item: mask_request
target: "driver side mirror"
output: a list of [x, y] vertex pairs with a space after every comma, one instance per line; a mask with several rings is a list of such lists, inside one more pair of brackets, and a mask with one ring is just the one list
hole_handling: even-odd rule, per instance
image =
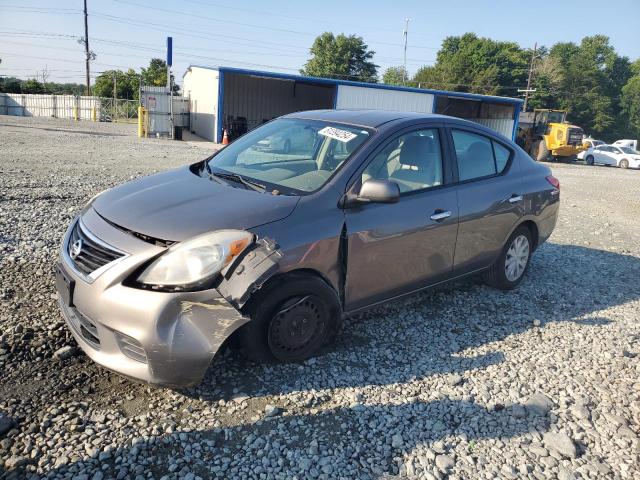
[[400, 195], [400, 190], [397, 183], [387, 180], [372, 180], [374, 179], [365, 181], [361, 186], [360, 190], [354, 200], [358, 203], [395, 203], [399, 201]]

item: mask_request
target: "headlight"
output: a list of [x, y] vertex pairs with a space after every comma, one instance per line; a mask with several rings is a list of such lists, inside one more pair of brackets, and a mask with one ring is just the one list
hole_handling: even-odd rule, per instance
[[204, 234], [174, 245], [149, 265], [139, 276], [137, 281], [148, 285], [165, 286], [189, 286], [200, 283], [218, 273], [246, 248], [253, 241], [253, 235], [247, 232], [238, 230], [222, 230]]

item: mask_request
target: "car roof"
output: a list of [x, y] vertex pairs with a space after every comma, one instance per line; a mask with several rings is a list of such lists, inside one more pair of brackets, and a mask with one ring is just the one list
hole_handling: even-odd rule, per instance
[[399, 120], [410, 120], [443, 119], [452, 118], [443, 115], [422, 113], [393, 111], [373, 110], [328, 109], [326, 110], [314, 110], [298, 112], [286, 115], [285, 118], [295, 118], [317, 120], [357, 125], [365, 127], [375, 128], [392, 121]]

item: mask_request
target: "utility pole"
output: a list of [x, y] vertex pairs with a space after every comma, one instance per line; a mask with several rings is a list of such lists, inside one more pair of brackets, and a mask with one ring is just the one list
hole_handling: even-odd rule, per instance
[[406, 85], [407, 77], [407, 44], [408, 30], [408, 26], [410, 19], [406, 17], [405, 22], [405, 28], [403, 32], [404, 40], [404, 50], [403, 65], [404, 69], [403, 76], [403, 85]]
[[84, 0], [84, 20], [85, 36], [84, 40], [85, 48], [86, 75], [86, 83], [87, 95], [90, 96], [91, 94], [90, 79], [90, 59], [91, 57], [89, 47], [88, 24], [87, 1], [88, 0]]
[[[114, 114], [116, 109], [117, 93], [117, 78], [116, 73], [114, 70], [113, 79], [113, 104]], [[115, 113], [114, 116], [115, 118]]]
[[529, 93], [535, 91], [530, 89], [532, 77], [534, 64], [536, 56], [537, 48], [537, 41], [534, 45], [534, 49], [532, 55], [528, 75], [527, 86], [525, 91], [525, 98], [523, 108], [523, 112], [527, 112], [527, 108]]

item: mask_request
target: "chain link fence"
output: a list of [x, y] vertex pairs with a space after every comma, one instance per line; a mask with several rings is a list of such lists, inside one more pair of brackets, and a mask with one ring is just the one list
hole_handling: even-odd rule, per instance
[[138, 118], [138, 110], [139, 102], [135, 100], [104, 98], [100, 98], [99, 101], [100, 106], [99, 113], [99, 121], [104, 122], [136, 123]]

